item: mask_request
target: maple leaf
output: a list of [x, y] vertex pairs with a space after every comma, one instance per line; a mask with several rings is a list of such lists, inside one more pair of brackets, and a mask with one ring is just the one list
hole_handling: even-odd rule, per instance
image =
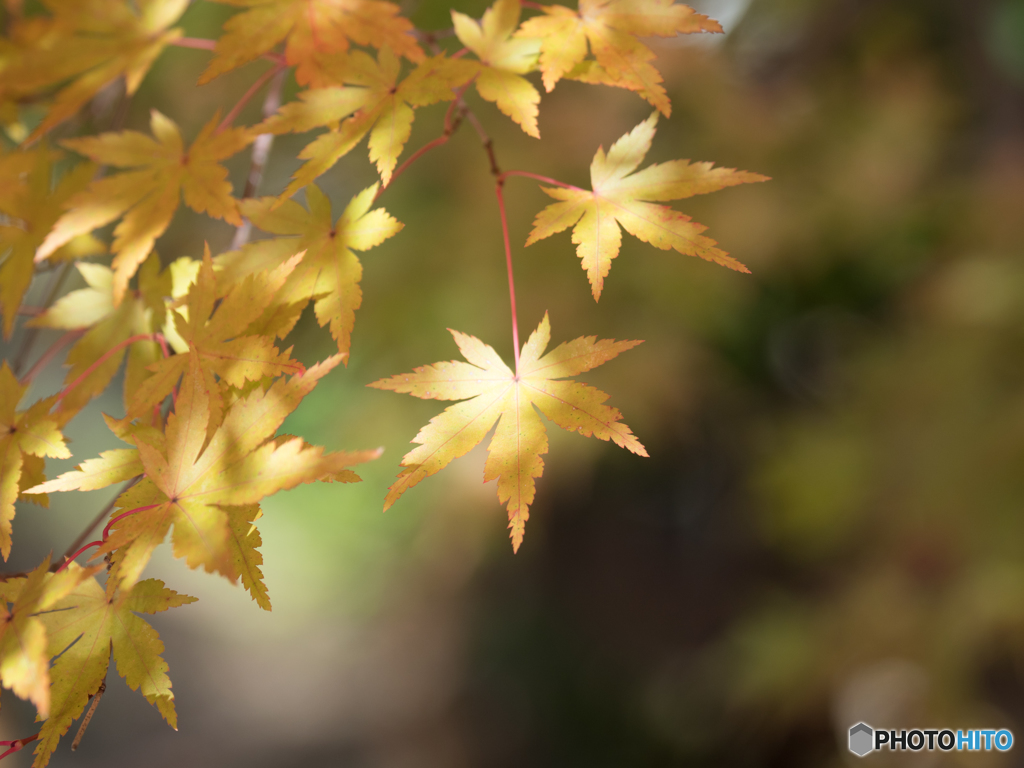
[[[53, 184], [53, 162], [61, 156], [48, 148], [20, 154], [22, 163], [0, 163], [0, 183], [6, 188], [0, 195], [0, 213], [6, 214], [6, 221], [0, 224], [0, 252], [7, 252], [0, 270], [0, 304], [3, 308], [3, 333], [5, 338], [10, 336], [18, 308], [34, 274], [34, 258], [36, 250], [63, 211], [64, 202], [87, 185], [96, 171], [91, 163], [83, 163], [64, 175], [57, 184]], [[91, 235], [84, 235], [70, 241], [52, 255], [56, 259], [78, 258], [103, 252], [105, 247]]]
[[131, 277], [169, 225], [182, 197], [191, 209], [237, 225], [241, 225], [226, 168], [217, 162], [235, 154], [248, 144], [251, 138], [245, 129], [228, 129], [216, 132], [219, 114], [205, 125], [186, 152], [177, 124], [155, 110], [151, 110], [151, 130], [156, 140], [136, 131], [102, 134], [98, 136], [64, 140], [63, 145], [99, 163], [132, 170], [94, 181], [84, 190], [66, 202], [68, 210], [58, 221], [37, 252], [36, 260], [45, 259], [75, 236], [90, 232], [124, 216], [114, 231], [113, 294], [115, 305], [121, 302]]
[[745, 171], [713, 167], [709, 162], [697, 163], [681, 160], [651, 165], [639, 172], [633, 173], [647, 154], [654, 136], [658, 117], [656, 113], [615, 142], [607, 154], [599, 147], [591, 165], [592, 191], [575, 188], [541, 188], [558, 201], [538, 213], [526, 246], [574, 226], [572, 238], [591, 285], [595, 299], [599, 299], [612, 260], [618, 255], [621, 244], [620, 225], [636, 237], [663, 250], [673, 249], [685, 255], [697, 256], [741, 272], [750, 272], [745, 266], [718, 248], [715, 241], [702, 235], [707, 228], [669, 207], [652, 203], [685, 198], [739, 184], [766, 181], [768, 177]]
[[181, 36], [181, 28], [168, 29], [188, 7], [188, 0], [138, 0], [132, 4], [119, 0], [44, 0], [43, 4], [53, 13], [43, 29], [34, 33], [31, 45], [27, 46], [15, 65], [3, 75], [20, 91], [29, 93], [75, 78], [58, 92], [48, 113], [29, 138], [30, 142], [73, 115], [105, 86], [124, 75], [127, 95], [135, 93], [152, 64], [165, 47]]
[[406, 491], [480, 443], [497, 421], [498, 425], [489, 446], [483, 481], [498, 480], [498, 499], [507, 505], [513, 550], [519, 549], [535, 492], [535, 481], [543, 472], [543, 456], [549, 448], [545, 429], [536, 409], [564, 429], [610, 441], [638, 455], [647, 456], [646, 450], [622, 421], [620, 411], [604, 404], [609, 395], [585, 384], [564, 379], [600, 365], [642, 342], [602, 340], [586, 336], [564, 343], [544, 356], [551, 335], [547, 313], [522, 349], [517, 374], [507, 367], [493, 348], [474, 337], [449, 329], [467, 362], [451, 361], [420, 367], [410, 374], [397, 375], [371, 383], [371, 387], [410, 394], [424, 399], [463, 400], [432, 419], [412, 440], [420, 445], [402, 458], [403, 469], [386, 496], [385, 511]]
[[21, 488], [20, 481], [26, 456], [58, 458], [70, 458], [71, 454], [66, 446], [56, 420], [49, 416], [48, 412], [52, 404], [52, 399], [40, 400], [25, 411], [17, 411], [16, 407], [28, 387], [19, 383], [4, 360], [0, 366], [0, 553], [6, 561], [10, 553], [12, 542], [12, 522], [15, 515], [15, 503]]
[[376, 60], [363, 51], [354, 51], [344, 57], [338, 76], [348, 85], [310, 89], [300, 92], [298, 101], [285, 104], [276, 114], [252, 129], [253, 133], [305, 132], [321, 126], [333, 126], [302, 150], [297, 157], [308, 161], [294, 175], [292, 181], [280, 197], [287, 198], [325, 172], [369, 134], [369, 157], [376, 165], [385, 187], [389, 182], [398, 158], [410, 136], [415, 108], [455, 98], [452, 90], [469, 81], [477, 68], [473, 63], [440, 55], [424, 60], [399, 84], [400, 61], [389, 47], [381, 47]]
[[357, 309], [361, 306], [362, 294], [359, 284], [363, 269], [354, 251], [364, 251], [381, 243], [404, 227], [382, 208], [371, 209], [378, 186], [374, 184], [354, 197], [337, 220], [333, 220], [330, 201], [314, 183], [305, 188], [308, 211], [294, 201], [269, 197], [241, 201], [242, 213], [256, 226], [281, 237], [249, 243], [242, 249], [217, 257], [223, 281], [238, 281], [253, 270], [274, 268], [297, 252], [305, 251], [304, 257], [276, 297], [280, 304], [296, 304], [315, 297], [314, 310], [320, 326], [328, 325], [341, 353], [348, 354]]
[[414, 62], [421, 62], [425, 57], [412, 35], [414, 29], [412, 23], [400, 16], [398, 5], [378, 0], [213, 0], [220, 3], [248, 9], [228, 19], [224, 26], [225, 33], [218, 39], [215, 56], [199, 79], [200, 85], [262, 55], [286, 38], [285, 58], [288, 64], [296, 67], [296, 80], [303, 85], [316, 84], [320, 57], [347, 51], [350, 43], [379, 48], [387, 47]]
[[170, 290], [169, 272], [161, 273], [159, 257], [152, 253], [138, 271], [139, 288], [117, 307], [114, 301], [114, 271], [103, 265], [78, 261], [75, 266], [87, 284], [86, 288], [71, 291], [30, 322], [30, 326], [86, 331], [69, 351], [65, 363], [71, 367], [65, 377], [65, 385], [76, 384], [59, 402], [55, 414], [61, 423], [66, 423], [93, 398], [105, 390], [127, 355], [128, 360], [124, 384], [124, 400], [126, 407], [134, 400], [143, 381], [151, 374], [145, 368], [162, 356], [158, 342], [140, 339], [125, 349], [115, 349], [131, 337], [156, 332], [163, 317], [163, 296]]
[[519, 0], [499, 0], [485, 12], [480, 23], [456, 11], [451, 11], [455, 32], [460, 41], [478, 57], [481, 65], [474, 81], [477, 91], [482, 98], [496, 104], [501, 111], [522, 127], [529, 136], [540, 138], [537, 122], [540, 93], [523, 75], [536, 69], [541, 43], [539, 39], [512, 37], [519, 24], [521, 9]]
[[146, 477], [119, 497], [116, 505], [134, 512], [115, 521], [109, 538], [96, 553], [114, 552], [108, 588], [131, 587], [173, 524], [174, 555], [185, 558], [188, 566], [218, 572], [233, 581], [237, 576], [238, 545], [231, 535], [229, 514], [224, 508], [258, 503], [264, 497], [303, 483], [324, 479], [356, 480], [346, 467], [376, 458], [380, 451], [326, 453], [298, 438], [273, 438], [278, 427], [321, 377], [338, 365], [342, 356], [336, 355], [290, 379], [278, 379], [266, 392], [258, 388], [231, 405], [221, 425], [208, 440], [209, 396], [198, 354], [193, 349], [188, 356], [190, 362], [174, 410], [167, 420], [166, 436], [152, 437], [153, 430], [136, 432], [134, 439]]
[[[231, 284], [214, 310], [219, 291], [217, 281], [208, 249], [187, 296], [186, 315], [176, 313], [175, 325], [179, 336], [198, 357], [209, 397], [211, 413], [209, 427], [211, 431], [219, 425], [224, 407], [223, 398], [213, 376], [217, 376], [227, 386], [242, 387], [248, 382], [301, 369], [301, 364], [291, 359], [289, 351], [281, 352], [273, 345], [273, 336], [247, 333], [250, 324], [260, 318], [276, 297], [301, 256], [285, 261], [275, 269], [253, 274]], [[132, 419], [140, 416], [165, 399], [189, 365], [189, 355], [177, 354], [148, 365], [151, 376], [142, 382], [128, 408], [127, 418]]]
[[38, 614], [48, 610], [77, 586], [80, 581], [98, 569], [67, 571], [54, 575], [49, 574], [50, 560], [48, 555], [41, 564], [24, 578], [8, 580], [0, 585], [0, 677], [4, 685], [21, 698], [29, 700], [35, 705], [41, 718], [48, 717], [50, 705], [50, 683], [48, 646], [46, 629]]
[[[59, 740], [63, 736], [105, 679], [111, 655], [118, 671], [132, 690], [139, 690], [173, 728], [178, 729], [167, 663], [161, 655], [164, 647], [155, 629], [136, 613], [152, 614], [194, 602], [196, 598], [174, 592], [157, 579], [142, 580], [129, 592], [122, 590], [116, 599], [110, 599], [96, 579], [73, 562], [65, 569], [79, 576], [80, 581], [68, 594], [53, 602], [51, 610], [39, 617], [48, 637], [48, 656], [57, 656], [49, 673], [52, 679], [50, 715], [40, 730], [33, 768], [41, 768], [47, 764]], [[62, 577], [63, 572], [50, 578]]]
[[534, 17], [524, 22], [518, 35], [541, 40], [540, 65], [546, 90], [550, 92], [559, 80], [585, 61], [588, 46], [603, 74], [602, 82], [635, 91], [667, 117], [672, 110], [660, 73], [649, 63], [656, 55], [636, 38], [648, 36], [674, 37], [678, 34], [723, 31], [719, 23], [673, 0], [579, 0], [578, 12], [557, 4], [544, 6], [544, 15]]

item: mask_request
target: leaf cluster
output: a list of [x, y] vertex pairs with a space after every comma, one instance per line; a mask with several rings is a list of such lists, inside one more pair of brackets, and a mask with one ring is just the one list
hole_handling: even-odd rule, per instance
[[[102, 692], [110, 658], [126, 681], [176, 726], [173, 693], [158, 634], [140, 617], [195, 601], [143, 576], [154, 550], [169, 538], [176, 558], [242, 585], [261, 609], [271, 609], [257, 527], [263, 498], [305, 482], [358, 482], [352, 467], [380, 456], [380, 450], [330, 451], [278, 430], [318, 382], [348, 360], [362, 294], [360, 257], [404, 228], [377, 200], [411, 163], [470, 122], [481, 136], [494, 176], [512, 289], [512, 257], [501, 189], [511, 177], [540, 179], [554, 202], [538, 214], [527, 245], [569, 228], [596, 300], [626, 231], [647, 243], [746, 271], [684, 214], [662, 204], [765, 177], [682, 159], [637, 170], [651, 147], [659, 115], [672, 111], [651, 50], [640, 38], [721, 31], [718, 23], [673, 0], [579, 0], [578, 8], [498, 0], [478, 20], [453, 11], [451, 35], [422, 32], [385, 0], [211, 0], [235, 9], [216, 40], [187, 39], [178, 25], [188, 0], [45, 0], [31, 12], [11, 1], [0, 54], [0, 120], [8, 139], [0, 152], [0, 308], [5, 339], [19, 327], [59, 329], [65, 333], [29, 372], [5, 361], [0, 368], [0, 555], [11, 555], [16, 501], [47, 505], [49, 494], [95, 490], [121, 484], [100, 537], [57, 561], [1, 580], [0, 683], [34, 705], [44, 722], [39, 734], [16, 741], [9, 752], [37, 739], [34, 766], [43, 767], [72, 723]], [[452, 330], [464, 360], [427, 365], [368, 385], [422, 398], [456, 401], [417, 433], [384, 507], [492, 434], [484, 473], [507, 508], [513, 550], [519, 550], [549, 445], [542, 416], [563, 428], [648, 455], [605, 393], [573, 379], [641, 343], [581, 337], [546, 352], [552, 334], [547, 314], [520, 350], [512, 290], [514, 366], [477, 338]], [[550, 93], [563, 78], [628, 89], [657, 108], [650, 118], [593, 158], [590, 191], [523, 171], [502, 171], [483, 124], [466, 101], [471, 91], [538, 140], [541, 89]], [[201, 84], [262, 58], [273, 64], [232, 108], [212, 114], [190, 142], [172, 117], [152, 109], [147, 133], [112, 124], [87, 136], [75, 115], [100, 92], [121, 79], [129, 100], [159, 56], [173, 45], [208, 51]], [[124, 365], [123, 408], [105, 423], [125, 447], [79, 458], [78, 468], [47, 480], [45, 458], [72, 458], [62, 430], [109, 386]], [[234, 246], [224, 253], [158, 255], [155, 249], [181, 206], [238, 227]], [[364, 141], [381, 181], [356, 194], [338, 214], [315, 182]], [[269, 141], [283, 133], [309, 134], [297, 172], [278, 194], [255, 196]], [[285, 341], [308, 306], [338, 350], [307, 369]], [[86, 283], [40, 308], [22, 304], [35, 275], [72, 266]], [[445, 103], [444, 132], [401, 163], [418, 110]], [[61, 391], [26, 402], [34, 375], [68, 344]], [[238, 197], [225, 163], [254, 144], [249, 188]], [[254, 126], [233, 125], [243, 106], [260, 88], [268, 88], [264, 119]], [[295, 99], [276, 107], [286, 72], [299, 86]], [[250, 226], [266, 235], [249, 243]], [[45, 143], [59, 126], [63, 138]]]

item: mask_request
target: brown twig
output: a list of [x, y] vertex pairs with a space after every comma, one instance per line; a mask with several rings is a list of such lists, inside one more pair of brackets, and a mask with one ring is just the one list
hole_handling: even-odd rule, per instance
[[[39, 331], [38, 326], [27, 329], [25, 338], [18, 352], [12, 362], [11, 367], [16, 376], [25, 363], [37, 336]], [[52, 304], [60, 290], [63, 283], [69, 273], [72, 264], [69, 260], [63, 264], [59, 272], [53, 280], [48, 293], [42, 305], [44, 310]]]
[[96, 709], [105, 690], [105, 680], [102, 680], [96, 692], [92, 697], [92, 703], [83, 720], [71, 746], [71, 751], [76, 751], [94, 714]]
[[33, 381], [35, 377], [66, 345], [80, 337], [85, 333], [85, 329], [76, 329], [65, 333], [54, 342], [43, 354], [36, 362], [30, 370], [20, 379], [19, 383], [23, 386], [25, 386]]
[[266, 71], [255, 81], [239, 100], [225, 116], [213, 133], [220, 133], [231, 125], [240, 112], [256, 92], [274, 77], [282, 73], [286, 69], [287, 65], [282, 61], [277, 66]]
[[[206, 50], [211, 51], [215, 51], [217, 41], [212, 39], [189, 37], [180, 37], [170, 43], [171, 46]], [[260, 55], [260, 57], [278, 64], [286, 64], [285, 55], [268, 52]]]
[[446, 113], [444, 121], [445, 127], [442, 135], [429, 142], [415, 152], [394, 171], [387, 185], [380, 187], [374, 197], [374, 202], [384, 193], [405, 170], [426, 153], [435, 148], [444, 145], [459, 128], [463, 117], [461, 109], [453, 119], [455, 108], [461, 101], [462, 95], [471, 83], [468, 83], [457, 91], [456, 96], [452, 101]]

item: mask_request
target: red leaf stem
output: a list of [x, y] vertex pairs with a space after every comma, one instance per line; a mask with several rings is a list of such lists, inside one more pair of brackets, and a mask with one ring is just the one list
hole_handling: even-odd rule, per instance
[[161, 347], [167, 357], [168, 352], [163, 335], [159, 333], [139, 334], [129, 337], [106, 352], [92, 364], [74, 381], [63, 389], [54, 403], [58, 403], [79, 385], [93, 372], [108, 359], [123, 348], [133, 343], [146, 340], [162, 342]]
[[511, 250], [505, 205], [503, 195], [503, 180], [499, 177], [495, 188], [498, 201], [501, 219], [508, 277], [512, 322], [512, 327], [516, 375], [518, 376], [520, 352], [515, 291]]

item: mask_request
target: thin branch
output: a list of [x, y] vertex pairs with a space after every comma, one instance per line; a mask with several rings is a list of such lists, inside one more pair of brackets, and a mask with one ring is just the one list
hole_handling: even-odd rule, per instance
[[[258, 190], [275, 137], [273, 133], [264, 133], [257, 136], [253, 144], [250, 168], [241, 199], [252, 198]], [[280, 108], [285, 74], [284, 68], [277, 70], [268, 90], [262, 106], [262, 116], [266, 120]], [[238, 250], [249, 240], [252, 226], [250, 220], [246, 219], [237, 228], [231, 246], [231, 250]]]
[[[12, 362], [11, 367], [16, 376], [27, 360], [28, 355], [39, 332], [39, 327], [33, 327], [27, 330], [26, 335], [21, 347]], [[60, 290], [72, 266], [72, 262], [68, 261], [63, 264], [59, 272], [53, 280], [42, 306], [44, 310], [52, 304]]]
[[221, 132], [230, 126], [243, 108], [255, 94], [262, 87], [273, 78], [284, 71], [287, 65], [282, 62], [275, 67], [268, 70], [255, 81], [226, 115], [217, 127], [214, 132], [216, 134]]
[[374, 197], [374, 202], [384, 193], [405, 170], [421, 157], [434, 148], [444, 145], [458, 129], [461, 124], [465, 113], [460, 109], [454, 119], [452, 115], [456, 112], [455, 108], [462, 102], [462, 96], [473, 80], [458, 89], [445, 115], [444, 122], [445, 127], [441, 136], [431, 141], [416, 151], [394, 171], [387, 185], [379, 188]]
[[520, 4], [522, 7], [540, 11], [545, 11], [548, 6], [529, 0], [520, 0]]
[[[70, 545], [64, 554], [64, 560], [69, 559], [73, 553], [77, 551], [85, 540], [110, 512], [114, 507], [118, 498], [143, 478], [141, 474], [126, 482], [123, 486]], [[54, 564], [51, 570], [55, 570], [60, 565]]]
[[92, 703], [83, 720], [71, 746], [71, 751], [76, 751], [94, 714], [106, 687], [104, 679], [93, 697]]
[[[170, 43], [170, 45], [178, 47], [215, 51], [217, 41], [212, 39], [189, 37], [180, 37]], [[286, 63], [285, 58], [282, 54], [278, 54], [270, 52], [266, 52], [260, 57], [278, 64], [282, 64]]]
[[505, 205], [503, 195], [503, 181], [499, 178], [495, 186], [499, 207], [501, 219], [508, 277], [511, 312], [516, 376], [518, 377], [520, 352], [515, 291], [511, 250]]
[[85, 333], [85, 329], [76, 329], [65, 333], [54, 342], [43, 354], [19, 382], [23, 387], [33, 381], [35, 377], [66, 345], [80, 337]]
[[[62, 400], [102, 364], [112, 356], [124, 348], [135, 342], [147, 340], [154, 341], [158, 341], [164, 337], [159, 333], [153, 333], [151, 334], [137, 334], [126, 339], [113, 347], [106, 352], [92, 364], [77, 378], [70, 384], [64, 388], [58, 396], [54, 404], [58, 403]], [[161, 347], [166, 353], [166, 346], [162, 344]]]
[[13, 741], [0, 741], [0, 746], [9, 746], [11, 747], [0, 755], [0, 760], [1, 760], [14, 753], [19, 751], [28, 744], [38, 739], [39, 733], [37, 732], [36, 734]]

